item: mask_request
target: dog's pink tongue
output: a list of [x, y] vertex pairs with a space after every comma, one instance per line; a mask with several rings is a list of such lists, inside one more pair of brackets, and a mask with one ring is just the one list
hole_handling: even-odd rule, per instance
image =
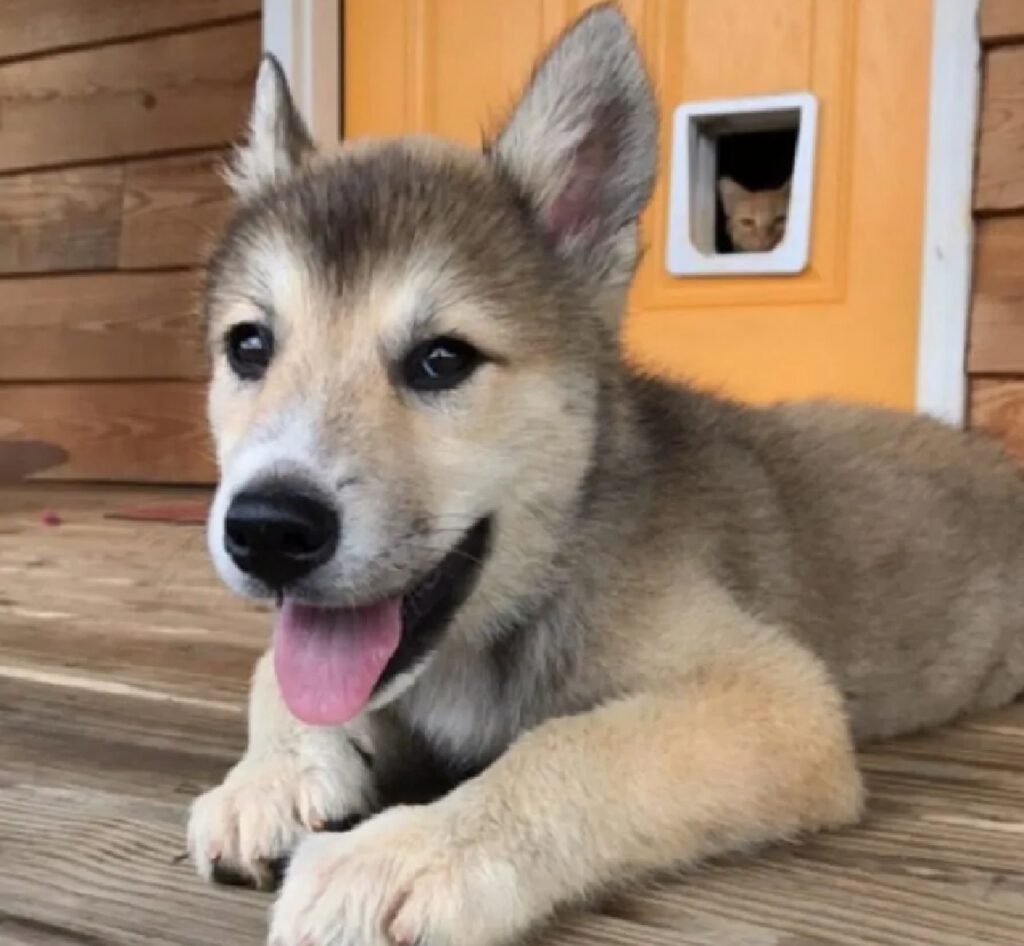
[[353, 609], [314, 607], [286, 599], [278, 613], [274, 636], [274, 666], [281, 694], [293, 715], [303, 722], [313, 725], [338, 725], [357, 715], [367, 702], [388, 661], [398, 646], [401, 632], [401, 598], [396, 598], [376, 605]]

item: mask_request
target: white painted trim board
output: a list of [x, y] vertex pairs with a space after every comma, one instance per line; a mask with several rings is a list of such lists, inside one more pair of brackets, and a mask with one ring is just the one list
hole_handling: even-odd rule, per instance
[[915, 404], [917, 410], [956, 425], [964, 425], [966, 409], [966, 371], [965, 364], [973, 256], [972, 196], [980, 88], [979, 0], [933, 0], [933, 32], [930, 91], [926, 197]]

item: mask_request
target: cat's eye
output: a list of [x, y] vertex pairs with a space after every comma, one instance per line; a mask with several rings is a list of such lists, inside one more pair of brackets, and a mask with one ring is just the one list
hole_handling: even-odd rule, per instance
[[225, 335], [224, 344], [226, 357], [230, 366], [237, 376], [244, 380], [257, 380], [265, 374], [273, 355], [274, 338], [270, 329], [261, 323], [243, 322], [232, 326]]
[[740, 217], [739, 220], [740, 225], [746, 228], [753, 228], [756, 224], [755, 219], [748, 217]]
[[485, 360], [481, 352], [466, 341], [455, 337], [441, 336], [415, 346], [405, 357], [401, 367], [403, 380], [410, 389], [423, 393], [438, 392], [452, 389], [465, 382]]
[[775, 227], [785, 227], [787, 220], [787, 216], [781, 215], [775, 218], [773, 222]]

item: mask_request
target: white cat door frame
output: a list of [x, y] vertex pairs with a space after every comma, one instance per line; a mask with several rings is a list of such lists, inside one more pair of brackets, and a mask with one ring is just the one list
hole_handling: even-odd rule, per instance
[[[805, 269], [808, 261], [816, 143], [817, 101], [809, 92], [780, 95], [687, 103], [679, 106], [674, 113], [670, 173], [666, 267], [671, 274], [680, 276], [766, 274], [797, 274]], [[715, 248], [715, 222], [718, 169], [717, 139], [722, 135], [798, 128], [786, 232], [780, 244], [771, 251], [718, 253]]]

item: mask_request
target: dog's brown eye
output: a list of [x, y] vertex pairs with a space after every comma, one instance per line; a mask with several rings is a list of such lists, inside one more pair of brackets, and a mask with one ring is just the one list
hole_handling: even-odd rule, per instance
[[475, 370], [483, 360], [480, 352], [467, 342], [451, 337], [439, 337], [416, 346], [406, 357], [403, 363], [404, 379], [409, 388], [419, 392], [435, 392], [451, 389], [464, 382]]
[[228, 332], [225, 339], [225, 348], [228, 361], [235, 373], [242, 379], [253, 380], [261, 378], [269, 365], [273, 352], [273, 335], [267, 327], [259, 323], [240, 323], [233, 326]]

